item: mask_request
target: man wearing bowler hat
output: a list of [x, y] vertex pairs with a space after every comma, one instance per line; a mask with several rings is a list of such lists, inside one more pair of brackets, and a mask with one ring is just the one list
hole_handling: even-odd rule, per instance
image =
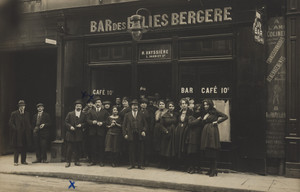
[[65, 166], [66, 168], [70, 167], [71, 164], [72, 154], [74, 151], [75, 157], [74, 156], [75, 162], [75, 166], [80, 166], [79, 159], [80, 146], [83, 138], [83, 130], [85, 126], [86, 122], [86, 115], [82, 112], [82, 108], [83, 104], [81, 100], [76, 100], [75, 103], [75, 110], [68, 113], [66, 119], [65, 118], [66, 130], [66, 134], [65, 139], [67, 142], [66, 158], [66, 162], [67, 162]]
[[33, 126], [33, 135], [34, 143], [36, 151], [36, 161], [33, 161], [33, 163], [38, 163], [42, 162], [43, 163], [47, 163], [47, 146], [50, 134], [50, 126], [51, 122], [50, 117], [48, 113], [44, 112], [44, 107], [43, 103], [39, 103], [36, 105], [38, 113], [33, 116], [32, 124]]
[[14, 149], [14, 165], [17, 166], [18, 164], [18, 158], [20, 152], [21, 154], [21, 164], [25, 165], [29, 164], [26, 161], [26, 153], [27, 147], [31, 145], [31, 133], [30, 114], [24, 110], [26, 105], [24, 100], [20, 100], [18, 103], [18, 110], [15, 111], [11, 113], [11, 116], [9, 122], [11, 137], [11, 143]]
[[122, 128], [124, 137], [128, 142], [130, 167], [127, 169], [131, 169], [135, 168], [135, 163], [137, 157], [138, 166], [138, 169], [145, 169], [142, 167], [144, 155], [144, 140], [146, 136], [147, 124], [146, 120], [142, 113], [138, 111], [138, 101], [135, 99], [130, 103], [131, 107], [131, 111], [125, 114], [125, 115]]
[[89, 137], [91, 144], [91, 155], [92, 161], [89, 165], [89, 166], [96, 165], [98, 162], [102, 168], [104, 165], [104, 152], [105, 146], [106, 126], [106, 122], [109, 116], [109, 114], [106, 110], [102, 108], [102, 104], [101, 99], [100, 97], [96, 97], [94, 98], [95, 102], [95, 109], [92, 109], [88, 115], [87, 120], [87, 121], [89, 125]]

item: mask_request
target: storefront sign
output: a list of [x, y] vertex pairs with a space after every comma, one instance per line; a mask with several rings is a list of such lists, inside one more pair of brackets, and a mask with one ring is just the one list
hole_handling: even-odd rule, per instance
[[[143, 17], [142, 27], [147, 28], [161, 28], [171, 26], [180, 26], [193, 25], [207, 23], [218, 23], [230, 21], [232, 20], [232, 14], [231, 16], [232, 7], [226, 7], [222, 8], [214, 8], [198, 10], [194, 11], [194, 10], [178, 12], [169, 13], [165, 13], [150, 15], [147, 17]], [[90, 21], [90, 33], [99, 33], [117, 31], [124, 31], [131, 28], [133, 23], [129, 15], [126, 20], [115, 20], [108, 18], [107, 19], [93, 20]]]
[[266, 123], [267, 121], [266, 130], [266, 135], [267, 157], [270, 158], [284, 158], [285, 154], [284, 150], [285, 146], [284, 144], [285, 142], [284, 138], [285, 134], [286, 118], [286, 91], [286, 66], [285, 43], [285, 23], [283, 17], [275, 17], [269, 19], [268, 26], [267, 36], [268, 56], [266, 63], [268, 64], [267, 77], [267, 102]]
[[139, 59], [171, 59], [171, 45], [169, 44], [141, 44], [139, 48]]
[[262, 44], [264, 44], [264, 40], [262, 26], [261, 15], [260, 13], [256, 11], [256, 15], [253, 25], [254, 40], [259, 43]]
[[93, 89], [93, 95], [97, 95], [106, 96], [107, 95], [108, 96], [113, 95], [114, 91], [113, 90], [99, 89]]
[[180, 93], [184, 95], [190, 95], [192, 96], [193, 94], [198, 95], [199, 93], [200, 98], [230, 98], [230, 96], [231, 90], [229, 86], [219, 86], [215, 85], [213, 86], [201, 86], [197, 88], [191, 87], [185, 86], [187, 87], [181, 87], [180, 89]]

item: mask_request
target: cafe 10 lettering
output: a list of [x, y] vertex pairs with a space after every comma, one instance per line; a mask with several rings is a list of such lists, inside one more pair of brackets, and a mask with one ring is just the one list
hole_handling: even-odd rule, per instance
[[108, 95], [113, 95], [114, 90], [113, 92], [113, 90], [99, 89], [93, 89], [92, 94], [95, 95], [99, 95], [103, 96], [107, 95], [110, 96]]
[[[210, 87], [200, 87], [200, 93], [203, 94], [228, 94], [230, 90], [230, 87], [221, 87], [214, 86]], [[194, 88], [192, 87], [181, 87], [181, 90], [180, 90], [182, 94], [189, 93], [189, 94], [194, 93]]]
[[[199, 24], [206, 23], [213, 23], [231, 21], [232, 19], [231, 12], [233, 7], [225, 7], [223, 8], [215, 8], [193, 11], [194, 10], [189, 11], [175, 12], [169, 14], [165, 13], [161, 14], [149, 15], [147, 18], [143, 17], [142, 23], [142, 27], [147, 28], [158, 28], [170, 26], [187, 25]], [[90, 21], [90, 33], [118, 31], [122, 31], [131, 28], [133, 23], [130, 16], [129, 18], [128, 16], [127, 21], [114, 21], [110, 19], [98, 20], [94, 20]]]

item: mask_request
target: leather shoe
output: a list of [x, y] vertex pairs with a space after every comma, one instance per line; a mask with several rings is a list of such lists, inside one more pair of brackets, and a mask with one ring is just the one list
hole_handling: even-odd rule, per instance
[[39, 160], [35, 160], [37, 161], [33, 161], [32, 163], [41, 163], [41, 161]]
[[18, 166], [18, 163], [14, 163], [14, 166]]
[[99, 165], [101, 166], [99, 167], [104, 167], [104, 163], [101, 162]]
[[138, 169], [145, 170], [145, 168], [141, 166], [138, 166]]
[[90, 163], [89, 162], [88, 166], [92, 166], [96, 165], [96, 163], [92, 163], [94, 162]]
[[131, 169], [135, 168], [135, 166], [129, 166], [131, 167], [126, 168], [130, 170]]
[[42, 160], [42, 163], [48, 163], [48, 161], [46, 160]]
[[66, 163], [65, 167], [67, 168], [70, 167], [70, 163]]
[[27, 165], [29, 164], [27, 162], [24, 162], [20, 164]]
[[80, 166], [82, 165], [78, 162], [75, 162], [75, 166]]

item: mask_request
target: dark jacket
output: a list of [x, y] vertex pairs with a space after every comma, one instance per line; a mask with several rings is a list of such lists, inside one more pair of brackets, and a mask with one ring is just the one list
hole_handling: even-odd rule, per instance
[[[86, 125], [86, 116], [82, 111], [79, 118], [75, 116], [75, 111], [73, 111], [68, 113], [66, 118], [65, 120], [66, 130], [66, 134], [65, 139], [66, 141], [75, 142], [82, 141], [83, 135], [83, 131], [82, 131]], [[72, 126], [76, 129], [74, 130], [70, 130], [71, 126]], [[75, 126], [79, 124], [81, 124], [81, 127], [77, 127]]]
[[12, 111], [11, 116], [9, 122], [11, 137], [11, 145], [15, 147], [24, 147], [29, 146], [32, 144], [31, 132], [30, 115], [29, 113], [25, 111], [23, 115], [22, 114], [21, 115], [19, 110], [17, 110], [13, 112]]
[[137, 121], [137, 127], [139, 135], [139, 140], [143, 140], [144, 138], [141, 134], [144, 130], [145, 134], [147, 130], [147, 123], [145, 118], [141, 112], [139, 111], [138, 111], [136, 119], [134, 119], [134, 118], [131, 111], [127, 113], [126, 112], [122, 126], [123, 133], [124, 137], [126, 135], [128, 135], [128, 139], [126, 140], [133, 141], [134, 121]]
[[[50, 130], [51, 122], [50, 115], [48, 113], [44, 112], [43, 111], [41, 118], [40, 124], [38, 125], [36, 125], [37, 119], [38, 114], [36, 114], [33, 116], [32, 123], [33, 131], [36, 126], [39, 128], [37, 133], [33, 133], [39, 135], [41, 137], [49, 137], [50, 135]], [[43, 128], [41, 129], [38, 127], [42, 124], [45, 124]]]
[[[96, 135], [105, 136], [106, 134], [106, 125], [107, 119], [109, 116], [109, 114], [105, 109], [101, 108], [100, 112], [96, 112], [96, 109], [94, 109], [90, 110], [89, 115], [88, 113], [87, 121], [89, 125], [89, 135]], [[96, 125], [98, 124], [93, 124], [94, 119], [95, 120], [98, 122], [102, 122], [103, 124], [100, 126]]]

